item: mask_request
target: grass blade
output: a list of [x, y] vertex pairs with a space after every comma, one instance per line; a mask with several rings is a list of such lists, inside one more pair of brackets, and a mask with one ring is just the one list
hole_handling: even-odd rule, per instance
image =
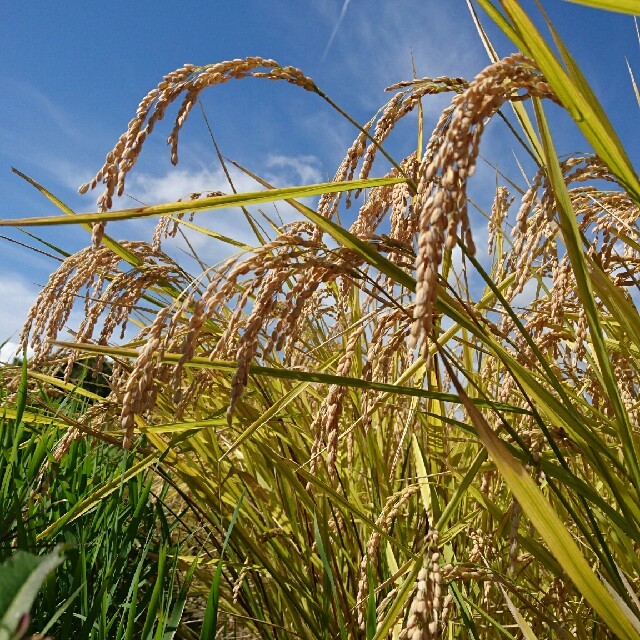
[[19, 426], [22, 421], [26, 405], [27, 400], [28, 366], [26, 345], [23, 350], [23, 354], [21, 366], [21, 374], [16, 397], [15, 420], [16, 426]]
[[207, 601], [203, 623], [200, 635], [200, 640], [209, 640], [216, 637], [220, 586], [222, 575], [223, 562], [224, 554], [228, 546], [231, 535], [240, 511], [245, 494], [244, 490], [234, 510], [223, 544], [216, 570]]

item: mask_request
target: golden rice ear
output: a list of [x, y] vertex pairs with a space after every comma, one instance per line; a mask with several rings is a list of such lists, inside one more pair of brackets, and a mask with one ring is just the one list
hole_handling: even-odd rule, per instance
[[487, 122], [505, 102], [516, 97], [520, 100], [534, 96], [558, 100], [544, 81], [534, 62], [521, 54], [514, 54], [487, 67], [459, 94], [453, 98], [448, 125], [440, 136], [432, 137], [420, 167], [418, 189], [414, 206], [419, 217], [416, 265], [416, 302], [410, 340], [411, 345], [420, 349], [424, 356], [428, 351], [427, 338], [432, 330], [434, 307], [437, 296], [437, 282], [444, 249], [452, 250], [460, 236], [473, 256], [475, 252], [468, 218], [466, 189], [468, 179], [474, 174], [481, 136]]
[[442, 595], [440, 564], [440, 554], [438, 544], [438, 533], [434, 530], [430, 530], [425, 539], [424, 551], [422, 567], [417, 575], [416, 591], [410, 606], [409, 615], [406, 624], [407, 640], [434, 640], [438, 638], [441, 627], [440, 615], [442, 607], [441, 599]]
[[[34, 350], [33, 363], [44, 362], [48, 357], [52, 343], [68, 322], [72, 311], [79, 301], [84, 300], [83, 316], [75, 332], [75, 339], [80, 342], [88, 342], [95, 338], [101, 344], [107, 344], [118, 327], [124, 331], [131, 312], [148, 290], [156, 285], [175, 286], [178, 291], [187, 285], [183, 272], [178, 265], [164, 254], [155, 251], [145, 242], [124, 242], [120, 246], [137, 260], [139, 266], [121, 271], [122, 257], [103, 244], [97, 250], [85, 249], [65, 259], [43, 288], [29, 312], [21, 334], [21, 341], [24, 346], [31, 335], [29, 344]], [[77, 355], [70, 354], [66, 374], [69, 376]]]
[[491, 215], [488, 222], [488, 252], [493, 253], [497, 239], [498, 234], [502, 232], [504, 222], [507, 217], [509, 208], [515, 199], [510, 197], [507, 188], [501, 186], [496, 189], [496, 195], [492, 206]]
[[[177, 165], [179, 133], [203, 90], [230, 80], [251, 77], [285, 81], [309, 91], [318, 92], [314, 81], [305, 76], [301, 70], [291, 66], [281, 67], [276, 61], [259, 57], [248, 57], [199, 67], [189, 63], [166, 75], [161, 82], [142, 99], [133, 118], [115, 146], [107, 155], [104, 163], [96, 175], [91, 181], [80, 186], [79, 193], [84, 194], [93, 189], [100, 183], [104, 184], [104, 190], [97, 200], [98, 210], [104, 212], [111, 209], [114, 197], [123, 195], [127, 175], [136, 163], [146, 139], [152, 132], [157, 122], [163, 119], [167, 109], [182, 96], [182, 101], [175, 119], [174, 126], [168, 138], [172, 163]], [[97, 249], [104, 235], [106, 223], [102, 222], [93, 225], [93, 245]]]
[[[382, 539], [381, 531], [389, 531], [394, 525], [402, 507], [421, 489], [417, 483], [406, 487], [388, 497], [384, 506], [375, 524], [379, 531], [374, 532], [369, 539], [366, 546], [366, 551], [361, 560], [356, 601], [358, 610], [358, 625], [361, 630], [365, 630], [365, 619], [369, 589], [369, 572], [375, 571], [380, 546]], [[380, 608], [384, 608], [385, 603], [381, 603]]]
[[134, 440], [135, 416], [142, 414], [153, 406], [154, 396], [151, 392], [160, 367], [165, 339], [165, 324], [170, 311], [170, 307], [164, 307], [156, 316], [146, 336], [146, 341], [137, 358], [133, 368], [127, 379], [123, 395], [120, 420], [123, 433], [123, 448], [128, 450], [132, 449]]

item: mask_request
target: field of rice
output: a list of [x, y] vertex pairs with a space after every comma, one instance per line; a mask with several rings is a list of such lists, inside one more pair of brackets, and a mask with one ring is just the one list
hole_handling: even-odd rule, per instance
[[[0, 369], [0, 638], [159, 639], [265, 638], [344, 639], [640, 638], [640, 179], [604, 110], [557, 34], [543, 36], [516, 0], [478, 0], [477, 28], [491, 60], [475, 78], [401, 78], [369, 122], [357, 123], [300, 69], [256, 56], [171, 71], [141, 101], [130, 123], [83, 192], [97, 191], [96, 212], [77, 215], [34, 179], [21, 176], [58, 207], [58, 214], [0, 221], [46, 237], [47, 225], [83, 225], [92, 237], [86, 248], [69, 256], [49, 244], [61, 261], [29, 313], [20, 338], [25, 357]], [[229, 181], [227, 192], [196, 192], [181, 201], [114, 211], [113, 200], [122, 193], [157, 124], [169, 113], [174, 122], [168, 139], [171, 162], [178, 165], [179, 138], [202, 93], [248, 77], [287, 84], [316, 96], [353, 125], [354, 138], [331, 182], [281, 188], [218, 154]], [[503, 119], [502, 134], [537, 168], [518, 183], [497, 172], [491, 210], [483, 210], [469, 194], [487, 125]], [[170, 246], [185, 230], [233, 246], [233, 257], [208, 265], [193, 248], [189, 270]], [[213, 232], [198, 223], [207, 211], [232, 208], [252, 229], [253, 243]], [[551, 114], [563, 109], [585, 138], [585, 148], [571, 156], [557, 155]], [[111, 223], [142, 218], [158, 222], [147, 242], [109, 236]], [[387, 144], [409, 121], [416, 124], [412, 154], [394, 158]], [[499, 58], [481, 25], [493, 21], [511, 41], [515, 54]], [[637, 0], [591, 0], [582, 4], [640, 14]], [[438, 94], [449, 100], [434, 126], [427, 125], [423, 106]], [[254, 180], [255, 191], [237, 193], [230, 168]], [[488, 248], [476, 246], [472, 229], [479, 218], [487, 229]], [[293, 222], [282, 223], [271, 203], [294, 211]], [[81, 316], [70, 340], [65, 330], [75, 309]]]

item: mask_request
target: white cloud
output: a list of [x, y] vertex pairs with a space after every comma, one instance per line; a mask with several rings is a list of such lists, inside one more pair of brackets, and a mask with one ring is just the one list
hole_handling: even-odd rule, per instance
[[78, 190], [82, 183], [93, 177], [88, 175], [87, 168], [77, 161], [73, 161], [50, 154], [42, 153], [35, 161], [36, 164], [50, 173], [59, 183], [73, 192], [74, 196], [77, 196], [79, 200]]
[[[187, 196], [191, 193], [209, 191], [222, 191], [229, 192], [230, 188], [222, 170], [215, 171], [205, 168], [194, 170], [183, 168], [178, 168], [161, 175], [152, 175], [148, 173], [132, 173], [127, 182], [127, 192], [136, 198], [147, 204], [154, 204], [174, 201]], [[247, 177], [246, 182], [254, 182]]]
[[19, 345], [14, 342], [10, 341], [0, 346], [0, 363], [11, 363], [14, 358], [18, 357]]
[[[510, 303], [513, 308], [529, 308], [535, 300], [539, 299], [544, 293], [537, 279], [532, 278], [527, 281], [522, 292], [515, 296]], [[542, 279], [545, 286], [550, 289], [552, 286], [552, 279], [547, 276]]]
[[[173, 169], [161, 175], [155, 175], [148, 173], [134, 173], [128, 178], [127, 191], [136, 198], [148, 204], [174, 201], [195, 192], [218, 191], [230, 194], [232, 190], [222, 168], [213, 170], [207, 167], [201, 167], [196, 169], [186, 168]], [[263, 168], [252, 168], [257, 175], [262, 175], [266, 181], [277, 187], [293, 186], [323, 181], [319, 159], [312, 155], [290, 156], [275, 154], [267, 157], [263, 163]], [[229, 171], [235, 190], [239, 193], [263, 190], [262, 186], [245, 173], [230, 165]]]
[[288, 183], [293, 177], [297, 178], [296, 184], [309, 184], [318, 183], [323, 181], [322, 174], [320, 170], [320, 162], [317, 157], [310, 155], [296, 156], [274, 155], [270, 155], [265, 162], [267, 168], [281, 170], [277, 172], [271, 172], [272, 178], [266, 180], [270, 182], [282, 182], [283, 178]]
[[[12, 341], [4, 343], [0, 349], [0, 363], [7, 363], [12, 364], [16, 359], [20, 359], [22, 355], [20, 345]], [[29, 348], [27, 350], [27, 358], [30, 358], [33, 354], [33, 349]]]
[[[0, 307], [0, 344], [6, 340], [15, 339], [19, 333], [29, 310], [38, 295], [38, 290], [34, 285], [30, 285], [25, 279], [15, 275], [3, 275], [0, 279], [0, 299], [3, 303]], [[6, 349], [2, 351], [4, 355]]]
[[[149, 172], [132, 173], [128, 180], [126, 190], [135, 199], [148, 204], [176, 201], [193, 193], [216, 191], [231, 193], [231, 188], [222, 168], [216, 169], [201, 166], [195, 168], [181, 167], [157, 174]], [[276, 187], [294, 186], [322, 182], [325, 178], [320, 171], [321, 163], [317, 157], [310, 155], [294, 155], [272, 154], [250, 169]], [[250, 246], [256, 245], [256, 238], [242, 211], [237, 208], [198, 212], [194, 219], [194, 224]], [[213, 265], [238, 252], [238, 247], [217, 241], [206, 235], [183, 226], [182, 230], [198, 255], [206, 264]], [[300, 214], [285, 202], [275, 202], [247, 208], [257, 220], [273, 237], [273, 231], [260, 214], [261, 210], [277, 224], [290, 222], [301, 219]], [[154, 218], [130, 223], [125, 222], [109, 225], [109, 232], [116, 237], [137, 238], [149, 241], [158, 220]], [[230, 165], [228, 167], [234, 187], [238, 193], [260, 191], [265, 188], [247, 174]], [[184, 259], [171, 247], [177, 242], [167, 240], [162, 247], [179, 262]], [[131, 201], [123, 197], [114, 202], [114, 208], [132, 207]], [[315, 198], [305, 198], [300, 200], [312, 208], [315, 204]], [[177, 244], [184, 247], [184, 241], [178, 239]]]

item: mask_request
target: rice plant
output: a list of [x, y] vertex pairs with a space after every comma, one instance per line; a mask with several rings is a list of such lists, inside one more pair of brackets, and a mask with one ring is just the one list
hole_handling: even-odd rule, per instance
[[[228, 632], [227, 623], [254, 637], [275, 638], [635, 638], [640, 637], [640, 509], [639, 416], [640, 316], [636, 307], [640, 181], [615, 131], [573, 59], [553, 29], [554, 51], [516, 1], [478, 2], [519, 51], [500, 59], [477, 21], [492, 61], [476, 78], [414, 78], [389, 87], [394, 96], [361, 127], [300, 70], [259, 56], [202, 66], [186, 65], [168, 75], [143, 98], [134, 117], [83, 194], [102, 185], [97, 213], [75, 214], [38, 184], [31, 182], [60, 207], [64, 215], [1, 222], [16, 225], [82, 224], [92, 231], [92, 246], [66, 259], [47, 284], [29, 315], [21, 340], [35, 349], [29, 370], [44, 371], [52, 358], [67, 358], [68, 372], [79, 359], [112, 360], [109, 397], [94, 404], [56, 446], [59, 457], [89, 430], [117, 440], [138, 460], [131, 472], [157, 466], [174, 480], [169, 492], [189, 507], [185, 521], [202, 531], [208, 543], [177, 555], [180, 572], [193, 571], [194, 610], [202, 611], [201, 639]], [[121, 194], [147, 139], [173, 104], [178, 110], [169, 138], [172, 162], [177, 163], [179, 135], [202, 91], [247, 78], [286, 82], [317, 95], [358, 128], [332, 183], [279, 189], [239, 165], [256, 183], [255, 193], [202, 193], [180, 202], [113, 211], [113, 198]], [[243, 250], [226, 261], [191, 275], [162, 249], [182, 226], [198, 231], [197, 217], [215, 208], [231, 208], [254, 228], [254, 246], [217, 236]], [[480, 211], [468, 195], [487, 123], [498, 116], [538, 168], [522, 186], [506, 180], [497, 186], [491, 211]], [[579, 155], [558, 158], [546, 112], [549, 102], [566, 110], [591, 146]], [[158, 226], [150, 243], [117, 241], [107, 234], [109, 221], [158, 217]], [[398, 121], [418, 111], [418, 145], [407, 157], [395, 159], [385, 149]], [[251, 205], [280, 200], [298, 212], [300, 219], [287, 225], [258, 218]], [[444, 92], [452, 98], [428, 137], [424, 133], [422, 102]], [[490, 261], [478, 260], [471, 223], [484, 213], [488, 223]], [[84, 301], [84, 318], [71, 343], [58, 338], [77, 300]], [[135, 340], [123, 340], [127, 322], [141, 327]], [[352, 204], [358, 208], [350, 227], [340, 224]], [[314, 209], [298, 199], [320, 194]], [[376, 167], [391, 166], [376, 178]]]

